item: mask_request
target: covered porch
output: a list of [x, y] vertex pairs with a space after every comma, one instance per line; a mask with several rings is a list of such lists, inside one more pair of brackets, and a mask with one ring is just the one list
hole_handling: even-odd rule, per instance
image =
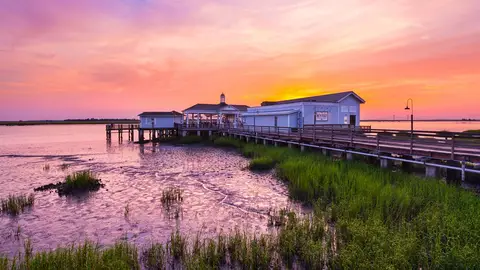
[[185, 110], [183, 113], [184, 119], [183, 123], [185, 128], [198, 129], [216, 129], [226, 127], [232, 127], [236, 128], [242, 126], [241, 111], [234, 108], [230, 108], [226, 107], [219, 110]]

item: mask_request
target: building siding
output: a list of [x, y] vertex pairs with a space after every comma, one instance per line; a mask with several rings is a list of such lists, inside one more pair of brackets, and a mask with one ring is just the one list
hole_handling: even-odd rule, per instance
[[176, 122], [177, 123], [182, 123], [182, 116], [175, 116], [171, 115], [173, 116], [150, 117], [140, 117], [140, 128], [147, 129], [148, 129], [152, 128], [152, 118], [154, 119], [154, 123], [153, 127], [156, 128], [174, 128]]

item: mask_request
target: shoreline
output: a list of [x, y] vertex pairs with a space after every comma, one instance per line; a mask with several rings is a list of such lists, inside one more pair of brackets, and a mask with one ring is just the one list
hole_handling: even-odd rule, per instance
[[111, 120], [105, 119], [107, 120], [45, 120], [13, 121], [0, 121], [0, 126], [27, 126], [48, 125], [76, 125], [99, 124], [139, 124], [139, 120]]

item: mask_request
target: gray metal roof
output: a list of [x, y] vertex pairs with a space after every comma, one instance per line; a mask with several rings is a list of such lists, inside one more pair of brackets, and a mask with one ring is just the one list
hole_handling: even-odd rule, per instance
[[191, 110], [201, 110], [218, 111], [227, 106], [231, 106], [235, 108], [240, 111], [246, 111], [249, 106], [245, 105], [232, 105], [224, 103], [214, 104], [203, 104], [199, 103], [184, 110], [184, 111]]
[[315, 102], [336, 103], [340, 102], [344, 99], [351, 95], [358, 99], [361, 103], [365, 103], [366, 102], [362, 98], [352, 91], [346, 91], [348, 92], [343, 92], [331, 94], [323, 95], [308, 97], [301, 98], [289, 100], [279, 101], [265, 101], [260, 104], [263, 106], [268, 106], [273, 105], [286, 104], [300, 102]]
[[165, 111], [163, 112], [144, 112], [138, 115], [139, 116], [182, 116], [183, 114], [179, 112], [175, 111], [165, 112]]

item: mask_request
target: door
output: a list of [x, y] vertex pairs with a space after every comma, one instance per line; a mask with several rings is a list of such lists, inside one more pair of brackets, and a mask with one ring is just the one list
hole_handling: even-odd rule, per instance
[[356, 124], [356, 115], [350, 115], [350, 125], [351, 125], [355, 126]]
[[274, 118], [274, 127], [278, 127], [278, 118], [276, 115]]

